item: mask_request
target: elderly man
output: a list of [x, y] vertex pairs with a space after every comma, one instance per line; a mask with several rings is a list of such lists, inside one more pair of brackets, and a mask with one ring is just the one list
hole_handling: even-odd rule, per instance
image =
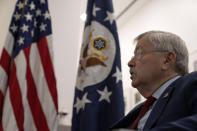
[[130, 111], [130, 113], [114, 125], [111, 129], [124, 128], [139, 130], [164, 131], [197, 131], [197, 72], [195, 72], [188, 74], [188, 51], [183, 40], [176, 35], [168, 32], [158, 31], [150, 31], [139, 35], [136, 39], [137, 44], [134, 53], [134, 55], [129, 62], [128, 65], [130, 67], [130, 71], [132, 83], [132, 86], [138, 90], [142, 96], [143, 96], [147, 99], [144, 103], [140, 104]]

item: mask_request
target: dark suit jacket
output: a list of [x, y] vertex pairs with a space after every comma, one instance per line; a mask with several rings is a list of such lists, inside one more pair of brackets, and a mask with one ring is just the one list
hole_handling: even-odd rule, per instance
[[[168, 87], [157, 101], [144, 127], [144, 130], [159, 131], [197, 131], [197, 72], [195, 72], [182, 76], [175, 81]], [[136, 118], [141, 108], [142, 104], [141, 104], [137, 106], [132, 110], [122, 119], [113, 126], [112, 125], [112, 129], [124, 128], [128, 128], [131, 124]]]

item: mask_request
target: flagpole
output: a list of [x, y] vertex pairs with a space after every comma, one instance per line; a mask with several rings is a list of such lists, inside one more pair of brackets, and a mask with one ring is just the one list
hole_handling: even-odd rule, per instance
[[23, 5], [22, 14], [22, 18], [24, 15], [24, 13], [26, 0], [23, 0]]

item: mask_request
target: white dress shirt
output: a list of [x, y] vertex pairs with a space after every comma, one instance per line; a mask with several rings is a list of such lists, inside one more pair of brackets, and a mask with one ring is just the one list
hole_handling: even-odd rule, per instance
[[177, 76], [173, 78], [164, 83], [163, 85], [154, 92], [152, 96], [157, 99], [156, 100], [155, 102], [154, 102], [152, 107], [150, 107], [150, 108], [146, 113], [140, 120], [137, 127], [139, 129], [137, 130], [142, 130], [143, 129], [148, 118], [154, 106], [157, 101], [158, 98], [159, 100], [159, 98], [169, 85], [181, 76]]

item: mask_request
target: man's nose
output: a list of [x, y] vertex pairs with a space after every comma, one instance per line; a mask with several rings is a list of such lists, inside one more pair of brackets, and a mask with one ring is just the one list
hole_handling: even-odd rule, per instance
[[135, 61], [133, 56], [129, 62], [128, 63], [129, 68], [130, 67], [134, 67], [135, 65]]

